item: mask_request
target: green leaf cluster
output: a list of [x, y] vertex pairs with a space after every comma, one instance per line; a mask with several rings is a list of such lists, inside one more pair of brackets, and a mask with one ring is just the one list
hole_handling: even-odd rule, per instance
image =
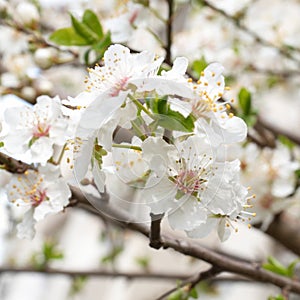
[[248, 126], [252, 126], [255, 124], [257, 116], [257, 112], [253, 109], [252, 102], [252, 96], [249, 90], [248, 90], [244, 87], [242, 87], [239, 92], [238, 97], [240, 110], [239, 111], [239, 116], [246, 122]]
[[94, 12], [88, 9], [86, 9], [81, 20], [76, 19], [71, 13], [71, 22], [72, 26], [70, 27], [58, 29], [58, 30], [52, 33], [49, 39], [54, 43], [59, 45], [70, 46], [91, 46], [85, 53], [84, 57], [86, 64], [89, 64], [89, 57], [92, 50], [96, 53], [97, 59], [101, 58], [108, 47], [111, 43], [110, 32], [104, 33], [102, 26], [98, 18]]
[[64, 258], [63, 252], [57, 249], [57, 245], [55, 242], [51, 241], [46, 241], [43, 245], [41, 251], [33, 254], [31, 258], [31, 262], [36, 269], [44, 269], [48, 266], [51, 261], [56, 260], [60, 260]]
[[274, 273], [291, 278], [293, 278], [295, 274], [295, 269], [296, 265], [300, 262], [300, 259], [295, 260], [290, 263], [287, 267], [281, 264], [278, 260], [271, 256], [269, 257], [268, 258], [267, 263], [262, 266], [265, 269]]
[[72, 281], [72, 284], [70, 288], [69, 294], [70, 296], [74, 296], [80, 292], [81, 292], [85, 285], [87, 281], [88, 277], [86, 276], [75, 276]]
[[123, 252], [123, 246], [114, 246], [109, 253], [101, 258], [101, 262], [104, 264], [112, 263], [113, 264], [118, 256]]
[[168, 96], [163, 97], [150, 98], [146, 99], [146, 103], [148, 107], [153, 112], [154, 122], [156, 126], [160, 126], [168, 130], [172, 130], [186, 132], [192, 132], [194, 128], [194, 118], [190, 115], [185, 118], [182, 114], [178, 112], [171, 109], [168, 100]]
[[147, 271], [149, 269], [150, 259], [150, 258], [146, 256], [142, 256], [140, 257], [136, 257], [135, 259], [136, 263], [144, 270]]
[[185, 290], [184, 288], [179, 288], [166, 299], [171, 300], [183, 300], [194, 299], [198, 299], [198, 293], [196, 289], [196, 288], [189, 289]]
[[285, 146], [289, 149], [291, 150], [295, 147], [295, 143], [290, 140], [290, 139], [283, 135], [279, 135], [278, 138], [279, 141]]

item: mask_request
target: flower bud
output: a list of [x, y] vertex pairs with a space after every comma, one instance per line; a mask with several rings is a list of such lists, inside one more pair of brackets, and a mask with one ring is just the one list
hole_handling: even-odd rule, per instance
[[37, 50], [34, 55], [34, 60], [35, 62], [40, 68], [45, 69], [50, 68], [52, 65], [54, 60], [57, 55], [57, 51], [53, 48], [47, 47], [49, 48], [43, 48], [37, 49]]
[[51, 81], [44, 79], [40, 79], [35, 82], [35, 86], [41, 94], [46, 94], [50, 93], [53, 89], [53, 83], [52, 85]]
[[19, 18], [17, 19], [23, 24], [32, 27], [34, 24], [38, 22], [40, 18], [39, 13], [35, 5], [26, 2], [22, 2], [16, 7], [16, 11], [17, 13]]
[[21, 89], [21, 91], [22, 97], [30, 101], [34, 100], [36, 96], [36, 92], [33, 87], [27, 86], [26, 86]]

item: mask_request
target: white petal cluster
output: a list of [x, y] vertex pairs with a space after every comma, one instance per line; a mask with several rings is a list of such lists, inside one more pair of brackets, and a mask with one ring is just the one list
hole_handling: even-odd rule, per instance
[[14, 174], [11, 178], [6, 187], [7, 191], [9, 191], [7, 195], [10, 202], [21, 208], [24, 215], [22, 222], [17, 226], [18, 236], [21, 238], [33, 238], [35, 231], [34, 227], [36, 222], [40, 221], [50, 214], [56, 213], [62, 210], [68, 204], [68, 200], [71, 194], [70, 190], [66, 182], [60, 175], [59, 167], [50, 164], [43, 167], [42, 166], [37, 170], [28, 169], [24, 174]]
[[300, 165], [298, 162], [293, 160], [290, 150], [285, 146], [279, 143], [275, 149], [267, 148], [260, 149], [257, 145], [250, 143], [240, 150], [240, 157], [242, 164], [242, 168], [241, 177], [242, 181], [250, 185], [256, 196], [253, 202], [255, 206], [255, 211], [257, 215], [253, 222], [258, 223], [262, 223], [262, 228], [266, 229], [276, 214], [280, 212], [294, 204], [293, 194], [296, 186], [297, 178], [295, 171], [299, 169]]
[[238, 160], [227, 161], [219, 157], [225, 157], [225, 145], [241, 141], [245, 138], [247, 130], [245, 123], [239, 118], [228, 112], [228, 103], [219, 101], [224, 92], [225, 86], [222, 66], [216, 63], [209, 65], [196, 84], [186, 77], [187, 60], [182, 57], [176, 59], [171, 70], [158, 73], [163, 58], [158, 58], [146, 51], [139, 54], [132, 54], [128, 48], [120, 45], [113, 45], [106, 51], [102, 65], [89, 70], [89, 76], [86, 81], [88, 86], [87, 91], [79, 95], [73, 102], [75, 106], [80, 106], [81, 116], [75, 139], [78, 141], [74, 155], [75, 174], [79, 182], [86, 177], [92, 176], [99, 191], [104, 193], [107, 179], [113, 175], [132, 188], [138, 189], [139, 197], [151, 210], [152, 214], [165, 214], [173, 228], [184, 230], [192, 237], [202, 237], [217, 228], [221, 241], [227, 239], [232, 228], [236, 228], [234, 221], [250, 217], [255, 214], [244, 211], [248, 206], [248, 191], [239, 181], [240, 164]]
[[34, 106], [28, 106], [7, 108], [4, 113], [4, 120], [3, 125], [5, 128], [2, 139], [4, 143], [4, 150], [13, 157], [28, 163], [38, 163], [45, 165], [50, 158], [54, 155], [55, 147], [64, 145], [67, 139], [67, 134], [69, 123], [68, 119], [63, 115], [60, 101], [58, 97], [53, 98], [53, 99], [47, 96], [40, 96]]

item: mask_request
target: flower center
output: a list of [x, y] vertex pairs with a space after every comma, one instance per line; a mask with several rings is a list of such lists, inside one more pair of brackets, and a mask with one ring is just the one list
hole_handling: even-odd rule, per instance
[[34, 138], [39, 138], [45, 136], [49, 136], [50, 126], [51, 125], [49, 125], [38, 123], [36, 127], [34, 128], [33, 135]]
[[198, 193], [201, 188], [201, 184], [205, 182], [206, 180], [200, 178], [198, 172], [191, 170], [184, 170], [179, 173], [175, 178], [175, 183], [178, 189], [182, 192], [186, 194], [189, 194]]
[[37, 190], [36, 193], [30, 196], [32, 206], [36, 207], [42, 203], [45, 199], [47, 199], [46, 191], [44, 189], [43, 191]]
[[118, 96], [119, 92], [122, 91], [126, 90], [126, 86], [129, 78], [127, 77], [125, 77], [123, 78], [116, 83], [113, 88], [111, 93], [109, 94], [113, 97]]

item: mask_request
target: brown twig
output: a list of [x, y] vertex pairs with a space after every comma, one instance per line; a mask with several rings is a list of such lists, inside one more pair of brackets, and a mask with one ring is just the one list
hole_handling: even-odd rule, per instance
[[161, 227], [160, 227], [163, 216], [163, 214], [156, 214], [156, 215], [151, 213], [150, 215], [151, 217], [151, 224], [149, 236], [150, 244], [149, 242], [150, 247], [157, 249], [158, 249], [162, 246], [161, 239]]
[[[300, 294], [300, 282], [269, 272], [261, 268], [259, 264], [240, 261], [220, 254], [210, 249], [205, 248], [195, 241], [192, 241], [186, 238], [179, 238], [173, 235], [161, 234], [160, 238], [161, 242], [161, 246], [165, 249], [170, 248], [180, 253], [203, 260], [223, 271], [225, 271], [243, 276], [261, 282], [271, 283], [281, 288], [290, 287], [290, 292], [295, 292]], [[95, 207], [101, 216], [107, 219], [112, 219], [117, 223], [127, 228], [141, 233], [147, 237], [150, 235], [150, 229], [147, 223], [136, 223], [132, 217], [118, 207], [114, 206], [113, 204], [88, 194], [89, 202], [78, 188], [71, 187], [73, 198], [86, 207], [90, 206], [93, 212]], [[90, 202], [94, 206], [94, 209], [89, 203]], [[293, 235], [288, 236], [293, 239]]]
[[155, 299], [158, 300], [162, 300], [166, 298], [166, 297], [170, 295], [177, 290], [181, 288], [187, 287], [188, 292], [200, 282], [205, 280], [210, 279], [214, 277], [222, 271], [218, 269], [219, 268], [212, 266], [214, 267], [209, 268], [209, 269], [189, 278], [183, 282], [178, 286], [169, 290], [157, 298]]
[[[292, 292], [300, 293], [300, 282], [272, 273], [261, 268], [258, 264], [239, 261], [220, 254], [210, 249], [205, 248], [195, 241], [191, 241], [186, 238], [179, 238], [173, 235], [161, 234], [161, 244], [164, 249], [170, 248], [180, 253], [203, 260], [218, 268], [223, 271], [241, 275], [256, 281], [270, 283], [281, 288], [288, 286], [290, 287]], [[147, 237], [149, 237], [150, 229], [148, 225], [143, 223], [136, 223], [126, 212], [121, 211], [119, 207], [115, 207], [104, 202], [90, 195], [89, 200], [97, 209], [101, 215], [110, 216], [117, 222], [121, 224], [127, 228], [141, 233]], [[73, 196], [81, 198], [85, 198], [81, 192], [77, 189], [73, 187]], [[79, 201], [84, 203], [84, 200]]]
[[[239, 29], [248, 34], [257, 42], [264, 46], [273, 48], [277, 50], [280, 54], [289, 59], [292, 60], [298, 64], [298, 66], [300, 65], [300, 61], [293, 56], [289, 51], [289, 49], [284, 48], [274, 45], [273, 43], [262, 38], [257, 34], [242, 23], [240, 17], [233, 16], [227, 13], [213, 4], [206, 0], [202, 0], [201, 2], [206, 6], [218, 13], [228, 20], [235, 24]], [[290, 50], [298, 51], [300, 51], [299, 50], [295, 48]]]
[[172, 43], [173, 25], [173, 13], [174, 5], [173, 0], [167, 0], [168, 8], [168, 16], [166, 30], [166, 47], [165, 45], [166, 55], [165, 62], [170, 65], [172, 65]]
[[136, 272], [123, 272], [119, 271], [99, 270], [91, 270], [85, 271], [79, 270], [75, 270], [48, 268], [40, 270], [27, 267], [23, 268], [11, 267], [0, 267], [0, 274], [7, 273], [36, 273], [48, 275], [59, 275], [71, 277], [83, 276], [94, 277], [124, 277], [128, 279], [152, 279], [157, 280], [161, 279], [166, 280], [171, 280], [173, 281], [178, 279], [183, 280], [190, 278], [190, 275], [181, 274], [177, 273], [155, 272], [148, 273]]
[[276, 137], [280, 135], [282, 135], [286, 137], [293, 142], [298, 145], [300, 145], [300, 136], [287, 131], [280, 128], [276, 126], [274, 126], [268, 122], [266, 122], [263, 118], [259, 117], [257, 123], [262, 127], [268, 130], [273, 133]]

